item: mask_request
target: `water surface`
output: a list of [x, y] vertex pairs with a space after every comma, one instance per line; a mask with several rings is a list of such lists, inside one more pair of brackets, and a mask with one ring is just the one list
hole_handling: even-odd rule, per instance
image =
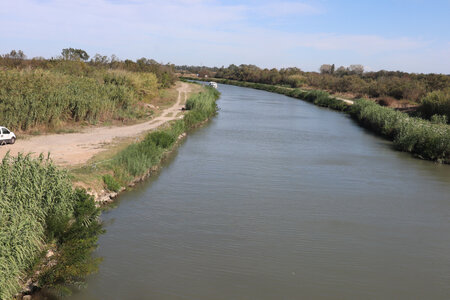
[[233, 86], [219, 85], [222, 96], [219, 101], [220, 113], [208, 125], [190, 134], [157, 177], [120, 196], [118, 207], [103, 214], [107, 231], [101, 238], [97, 255], [104, 257], [99, 273], [88, 278], [88, 288], [69, 299], [190, 299], [194, 300], [283, 299], [450, 299], [450, 167], [412, 158], [409, 154], [394, 151], [389, 143], [358, 127], [348, 116], [281, 95]]

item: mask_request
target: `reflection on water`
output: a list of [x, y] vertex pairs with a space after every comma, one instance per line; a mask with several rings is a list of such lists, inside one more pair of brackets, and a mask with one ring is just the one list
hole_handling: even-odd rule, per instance
[[98, 255], [104, 257], [99, 273], [90, 277], [87, 288], [69, 299], [305, 299], [450, 299], [450, 167], [415, 159], [407, 154], [393, 151], [389, 143], [366, 132], [345, 115], [316, 107], [307, 103], [271, 93], [231, 86], [219, 85], [222, 95], [219, 101], [220, 113], [209, 125], [192, 133], [158, 177], [121, 196], [118, 207], [105, 213], [103, 217], [107, 223], [107, 233], [101, 237]]

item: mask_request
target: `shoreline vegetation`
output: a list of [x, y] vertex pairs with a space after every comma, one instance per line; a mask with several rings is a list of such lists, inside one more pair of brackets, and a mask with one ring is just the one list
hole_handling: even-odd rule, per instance
[[363, 99], [353, 100], [354, 104], [350, 105], [332, 96], [327, 92], [319, 90], [304, 90], [297, 88], [290, 88], [266, 84], [239, 81], [226, 79], [211, 78], [205, 79], [201, 78], [181, 77], [185, 79], [191, 79], [203, 81], [214, 81], [219, 83], [251, 88], [272, 92], [307, 101], [319, 106], [328, 108], [349, 114], [355, 120], [362, 126], [392, 141], [395, 149], [413, 154], [417, 158], [434, 161], [440, 163], [450, 164], [450, 125], [446, 124], [446, 118], [436, 118], [429, 121], [421, 118], [409, 116], [408, 114], [378, 104], [373, 101]]
[[431, 120], [435, 114], [442, 119], [445, 115], [447, 123], [450, 122], [450, 75], [440, 74], [421, 74], [382, 70], [378, 71], [365, 71], [363, 66], [356, 64], [346, 67], [342, 66], [338, 67], [333, 64], [325, 64], [320, 67], [319, 72], [307, 72], [295, 67], [263, 69], [253, 65], [242, 64], [238, 66], [233, 64], [227, 67], [177, 66], [176, 70], [182, 74], [199, 75], [196, 77], [203, 77], [234, 80], [238, 81], [273, 85], [306, 90], [318, 90], [325, 91], [338, 97], [353, 99], [363, 98], [372, 100], [383, 106], [395, 108], [407, 112], [411, 115]]
[[[73, 188], [73, 177], [67, 170], [56, 167], [48, 156], [45, 160], [42, 154], [38, 159], [22, 155], [15, 158], [8, 155], [3, 160], [0, 166], [0, 181], [4, 187], [0, 192], [0, 207], [2, 214], [0, 221], [0, 299], [10, 299], [25, 289], [19, 296], [32, 293], [41, 288], [47, 288], [59, 294], [69, 294], [74, 286], [82, 286], [85, 277], [96, 271], [101, 260], [92, 256], [92, 251], [96, 249], [98, 236], [104, 231], [99, 218], [101, 211], [92, 195], [82, 188]], [[206, 87], [202, 92], [190, 96], [186, 104], [186, 112], [183, 118], [169, 123], [164, 128], [149, 133], [141, 140], [129, 145], [115, 155], [108, 163], [89, 171], [91, 176], [101, 178], [106, 189], [112, 193], [119, 192], [150, 175], [152, 171], [160, 165], [164, 157], [176, 147], [178, 141], [191, 130], [201, 125], [217, 113], [216, 101], [221, 94], [213, 88]]]
[[128, 60], [122, 61], [114, 56], [110, 58], [96, 54], [89, 62], [89, 55], [82, 49], [63, 49], [60, 57], [49, 59], [39, 58], [27, 59], [23, 52], [13, 50], [10, 54], [0, 55], [0, 124], [9, 128], [15, 132], [33, 134], [47, 132], [56, 132], [69, 128], [90, 125], [108, 124], [112, 122], [123, 123], [132, 123], [143, 119], [147, 119], [158, 112], [155, 108], [159, 98], [164, 97], [167, 89], [174, 85], [176, 78], [173, 65], [164, 65], [150, 59], [142, 58], [135, 61]]
[[[97, 238], [102, 231], [101, 225], [98, 220], [100, 210], [96, 207], [92, 196], [88, 195], [85, 190], [73, 188], [67, 171], [59, 168], [41, 154], [40, 158], [33, 158], [29, 155], [21, 155], [14, 157], [7, 155], [3, 158], [0, 168], [0, 181], [2, 185], [0, 192], [0, 207], [2, 215], [0, 222], [0, 299], [10, 299], [20, 291], [23, 285], [23, 279], [36, 276], [35, 269], [40, 264], [39, 281], [43, 286], [56, 287], [61, 291], [67, 290], [61, 283], [77, 284], [86, 275], [96, 270], [99, 260], [91, 258], [91, 252], [96, 248]], [[33, 292], [34, 287], [30, 287], [29, 292]], [[25, 284], [31, 285], [32, 279]]]
[[186, 113], [183, 118], [169, 123], [165, 128], [148, 133], [141, 141], [131, 144], [114, 156], [109, 162], [98, 168], [94, 172], [98, 174], [103, 174], [102, 178], [107, 189], [112, 192], [118, 192], [130, 185], [134, 184], [136, 180], [139, 181], [148, 176], [152, 169], [160, 164], [165, 154], [173, 150], [178, 140], [186, 135], [186, 133], [207, 121], [217, 113], [217, 107], [216, 100], [219, 98], [220, 94], [217, 90], [206, 86], [205, 90], [189, 97], [186, 103]]
[[[101, 259], [93, 258], [92, 253], [97, 247], [98, 237], [104, 230], [99, 219], [101, 212], [100, 204], [107, 204], [120, 192], [149, 176], [160, 167], [163, 160], [189, 131], [203, 124], [217, 113], [216, 101], [220, 94], [216, 89], [206, 87], [201, 92], [191, 95], [186, 103], [184, 117], [170, 122], [142, 137], [129, 139], [110, 151], [108, 159], [72, 169], [59, 168], [48, 156], [41, 155], [37, 158], [22, 154], [14, 157], [8, 153], [0, 164], [0, 299], [20, 298], [44, 287], [59, 294], [70, 293], [74, 286], [82, 286], [87, 275], [96, 271]], [[157, 105], [167, 105], [163, 99], [176, 80], [176, 66], [169, 64], [163, 65], [151, 59], [121, 60], [114, 56], [108, 57], [97, 54], [90, 60], [88, 54], [80, 49], [67, 48], [62, 50], [60, 57], [46, 60], [42, 58], [29, 59], [20, 51], [0, 56], [0, 124], [20, 133], [37, 134], [62, 130], [76, 130], [81, 126], [136, 122], [159, 113]], [[357, 74], [309, 74], [294, 70], [262, 70], [244, 67], [215, 70], [224, 77], [233, 77], [242, 70], [248, 75], [255, 74], [250, 81], [267, 82], [271, 84], [213, 78], [207, 80], [274, 92], [347, 113], [361, 125], [393, 141], [396, 149], [412, 153], [417, 157], [443, 163], [450, 163], [450, 132], [448, 102], [448, 75], [417, 75], [391, 82], [383, 78], [390, 74], [372, 74], [366, 79]], [[400, 100], [412, 95], [421, 101], [421, 115], [429, 120], [421, 119], [377, 104], [372, 101], [361, 99], [350, 105], [321, 90], [303, 90], [299, 88], [305, 83], [322, 90], [323, 86], [354, 92], [361, 85], [365, 92], [396, 97]], [[104, 202], [95, 191], [98, 186], [107, 194]]]

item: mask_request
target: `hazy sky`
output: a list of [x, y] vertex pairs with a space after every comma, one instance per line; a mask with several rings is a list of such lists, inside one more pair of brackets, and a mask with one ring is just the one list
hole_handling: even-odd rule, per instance
[[92, 56], [96, 53], [107, 55], [116, 54], [120, 59], [147, 57], [166, 63], [215, 66], [234, 64], [255, 64], [262, 67], [279, 67], [295, 66], [308, 71], [317, 71], [321, 64], [327, 63], [339, 65], [362, 64], [368, 70], [384, 69], [417, 72], [450, 74], [450, 0], [353, 0], [262, 1], [188, 0], [70, 0], [0, 0], [0, 53], [6, 53], [13, 49], [22, 49], [28, 57], [40, 56], [49, 57], [59, 55], [63, 47], [83, 48]]

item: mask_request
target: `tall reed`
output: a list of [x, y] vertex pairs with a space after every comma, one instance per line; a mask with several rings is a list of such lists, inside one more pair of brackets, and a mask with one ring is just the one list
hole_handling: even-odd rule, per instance
[[[68, 233], [72, 232], [78, 223], [94, 219], [98, 216], [95, 206], [92, 211], [93, 199], [88, 196], [84, 190], [73, 191], [70, 179], [66, 172], [57, 168], [49, 159], [45, 159], [42, 155], [37, 159], [22, 155], [11, 157], [7, 153], [0, 165], [0, 299], [9, 299], [20, 290], [20, 279], [29, 271], [44, 249], [45, 243], [52, 241], [69, 252], [66, 242], [70, 240]], [[97, 222], [85, 223], [82, 231], [85, 238], [90, 237], [91, 239], [88, 244], [77, 244], [78, 250], [95, 248], [96, 237], [102, 230], [96, 226], [102, 226]], [[81, 263], [91, 262], [90, 257], [85, 251], [82, 257], [76, 255], [77, 261], [69, 261], [61, 264], [61, 268], [77, 272], [77, 277], [86, 275], [83, 269], [89, 264], [81, 265]], [[68, 280], [73, 280], [74, 275], [65, 273]], [[80, 207], [85, 207], [90, 204], [91, 210], [81, 210]], [[54, 284], [53, 280], [47, 280], [46, 284]], [[86, 211], [92, 218], [86, 218]], [[60, 255], [66, 252], [61, 251]]]
[[81, 122], [94, 123], [114, 119], [133, 119], [141, 117], [143, 113], [137, 102], [146, 99], [154, 97], [158, 92], [157, 77], [151, 73], [133, 73], [125, 71], [110, 71], [106, 70], [93, 72], [90, 76], [65, 75], [57, 72], [38, 70], [0, 70], [0, 124], [15, 130], [21, 130], [25, 131], [31, 128], [40, 126], [55, 127], [65, 122]]
[[[190, 129], [195, 127], [215, 114], [217, 110], [217, 106], [215, 101], [219, 96], [219, 92], [212, 88], [207, 88], [204, 92], [191, 96], [186, 103], [187, 112], [182, 120], [178, 120], [172, 123], [169, 128], [152, 132], [147, 135], [142, 141], [130, 145], [122, 151], [111, 161], [107, 167], [114, 172], [114, 181], [119, 183], [124, 187], [133, 179], [143, 175], [160, 162], [164, 152], [172, 148], [180, 134]], [[107, 181], [111, 182], [111, 177]]]

